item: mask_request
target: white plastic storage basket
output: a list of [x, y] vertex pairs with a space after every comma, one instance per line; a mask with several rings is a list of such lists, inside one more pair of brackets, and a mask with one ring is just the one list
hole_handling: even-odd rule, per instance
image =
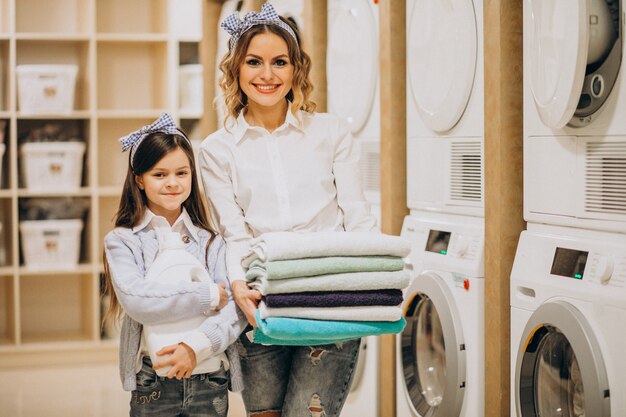
[[82, 219], [70, 219], [68, 220], [48, 220], [26, 221], [20, 222], [21, 244], [25, 266], [32, 269], [61, 269], [74, 268], [78, 265], [80, 252], [80, 237], [83, 226]]
[[18, 84], [18, 98], [20, 111], [25, 114], [55, 114], [60, 113], [64, 114], [71, 113], [74, 107], [74, 99], [76, 80], [78, 69], [77, 65], [18, 65], [16, 68]]
[[203, 111], [203, 88], [204, 88], [202, 80], [203, 66], [200, 64], [191, 64], [187, 65], [181, 65], [179, 68], [179, 89], [180, 109], [186, 111], [195, 112], [199, 113]]
[[25, 186], [29, 191], [44, 192], [75, 192], [80, 189], [82, 176], [83, 162], [83, 157], [86, 145], [82, 142], [34, 142], [22, 144], [20, 148], [22, 173]]

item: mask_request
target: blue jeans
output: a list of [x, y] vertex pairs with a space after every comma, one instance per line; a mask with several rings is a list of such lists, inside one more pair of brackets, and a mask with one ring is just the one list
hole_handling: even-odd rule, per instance
[[226, 417], [228, 409], [228, 391], [229, 373], [222, 368], [217, 372], [193, 375], [189, 378], [178, 380], [174, 378], [159, 377], [153, 369], [149, 357], [144, 356], [141, 370], [137, 373], [137, 389], [132, 392], [130, 407], [130, 417], [167, 417], [171, 416], [188, 417]]
[[335, 417], [339, 415], [349, 391], [355, 366], [359, 353], [360, 339], [336, 344], [313, 346], [267, 346], [250, 342], [246, 335], [247, 329], [239, 339], [239, 350], [245, 386], [242, 395], [248, 415], [252, 417], [257, 413], [272, 411], [282, 413], [282, 417]]

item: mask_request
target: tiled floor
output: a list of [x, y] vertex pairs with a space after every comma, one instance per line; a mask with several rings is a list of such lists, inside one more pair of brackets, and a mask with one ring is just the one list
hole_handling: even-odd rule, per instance
[[[0, 371], [0, 417], [117, 417], [128, 416], [130, 394], [122, 390], [116, 364], [75, 367], [23, 369]], [[229, 417], [244, 417], [245, 413], [237, 395], [230, 402]]]

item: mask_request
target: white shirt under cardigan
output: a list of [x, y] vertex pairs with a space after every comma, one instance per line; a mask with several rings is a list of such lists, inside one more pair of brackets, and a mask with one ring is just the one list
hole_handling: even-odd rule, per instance
[[[184, 206], [181, 214], [172, 226], [164, 217], [156, 215], [147, 208], [141, 223], [132, 229], [134, 233], [144, 229], [155, 231], [160, 249], [162, 246], [162, 240], [167, 232], [177, 232], [181, 235], [181, 239], [185, 240], [185, 236], [192, 236], [194, 240], [199, 241], [198, 236], [199, 228], [194, 225]], [[187, 333], [180, 342], [184, 343], [194, 351], [197, 364], [193, 371], [193, 374], [208, 373], [218, 371], [223, 363], [228, 370], [228, 360], [223, 352], [217, 355], [211, 357], [211, 342], [200, 329]], [[218, 285], [214, 283], [210, 283], [211, 291], [211, 299], [210, 306], [211, 310], [215, 309], [219, 303], [220, 298]], [[146, 345], [145, 336], [142, 331], [141, 345], [140, 351], [142, 355], [148, 356], [148, 351]], [[136, 369], [137, 373], [141, 367], [141, 355], [137, 359]]]
[[264, 128], [249, 125], [241, 112], [234, 124], [228, 129], [222, 129], [205, 138], [200, 147], [200, 166], [212, 219], [227, 243], [227, 268], [230, 281], [244, 279], [244, 271], [240, 259], [248, 252], [250, 240], [266, 232], [283, 231], [369, 231], [375, 229], [376, 221], [362, 192], [359, 167], [360, 148], [342, 121], [335, 116], [323, 113], [298, 112], [299, 121], [288, 109], [285, 123], [271, 133]]

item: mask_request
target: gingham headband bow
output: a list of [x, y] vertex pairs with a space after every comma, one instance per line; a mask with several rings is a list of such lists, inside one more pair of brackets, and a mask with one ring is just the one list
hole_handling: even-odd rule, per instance
[[122, 145], [122, 152], [124, 152], [130, 148], [131, 150], [131, 157], [130, 155], [131, 165], [136, 149], [146, 136], [152, 133], [160, 132], [168, 134], [177, 134], [186, 137], [177, 127], [172, 118], [168, 113], [163, 113], [160, 118], [151, 124], [146, 126], [119, 139]]
[[241, 20], [237, 11], [224, 19], [220, 26], [228, 32], [231, 36], [229, 46], [231, 50], [234, 48], [238, 40], [242, 34], [251, 28], [256, 25], [267, 24], [279, 26], [286, 31], [297, 41], [297, 37], [292, 28], [280, 19], [273, 6], [269, 3], [264, 3], [260, 12], [247, 12]]

